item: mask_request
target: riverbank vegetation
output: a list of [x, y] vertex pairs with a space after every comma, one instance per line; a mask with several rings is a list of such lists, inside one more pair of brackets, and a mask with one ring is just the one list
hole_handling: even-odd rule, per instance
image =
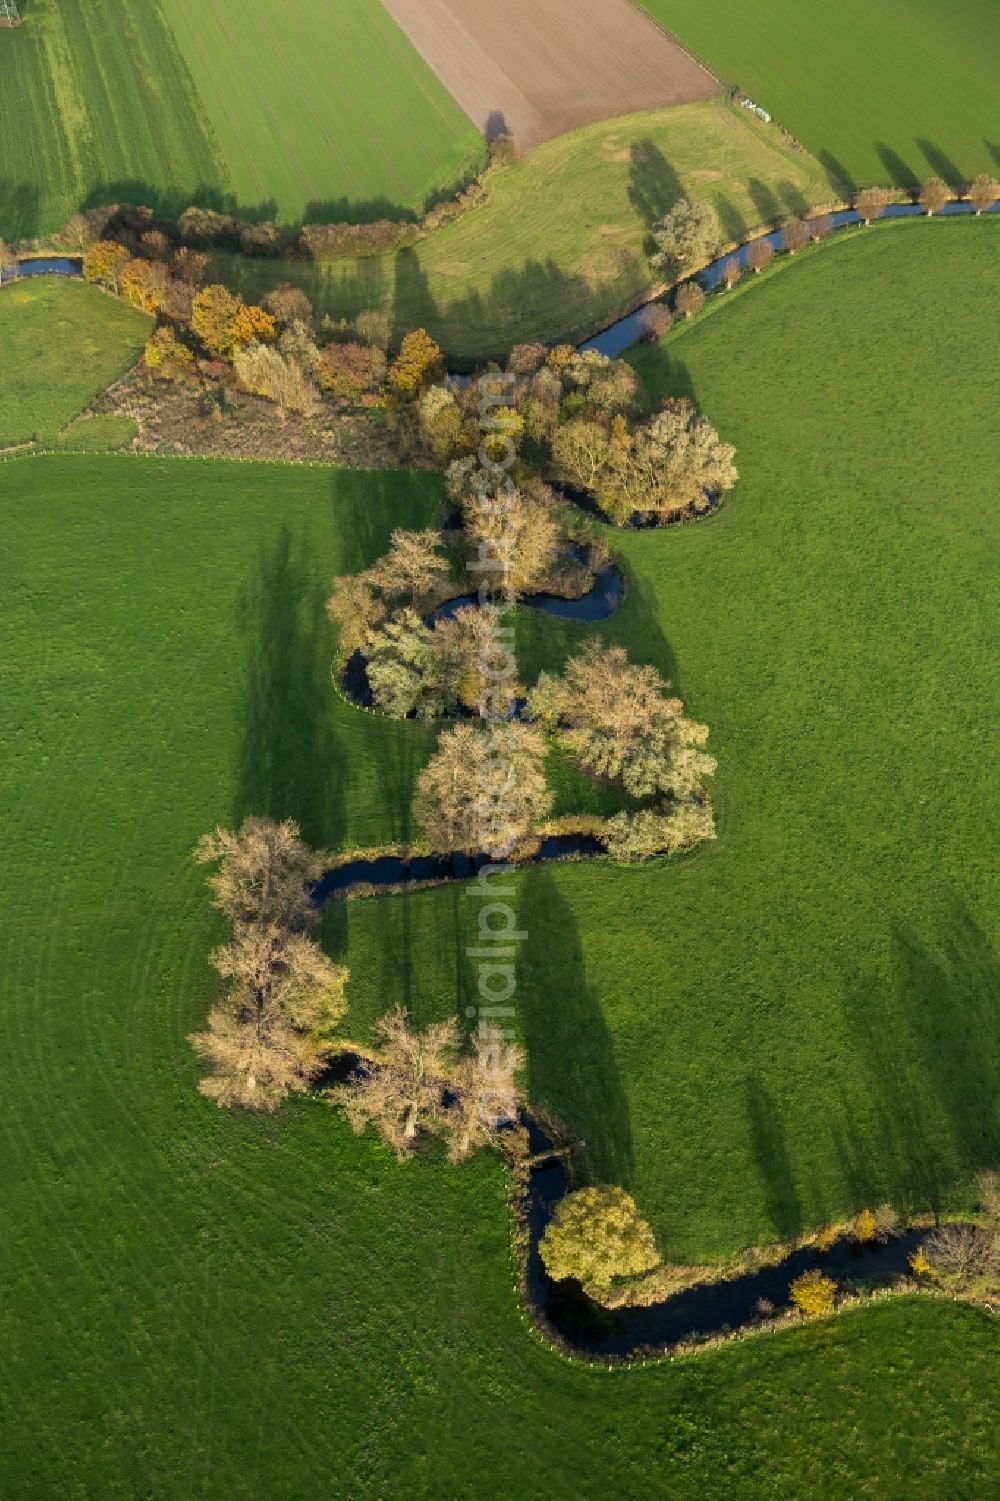
[[[597, 1180], [625, 1183], [670, 1260], [688, 1263], [789, 1236], [873, 1204], [962, 1210], [977, 1169], [994, 1165], [998, 1069], [990, 1007], [996, 964], [989, 809], [995, 806], [995, 768], [983, 737], [983, 709], [998, 693], [994, 661], [980, 647], [993, 574], [987, 477], [996, 433], [988, 401], [995, 223], [971, 220], [858, 231], [837, 246], [784, 259], [634, 356], [652, 395], [691, 393], [739, 449], [741, 480], [732, 503], [696, 526], [613, 534], [630, 590], [600, 634], [668, 675], [693, 718], [711, 725], [719, 838], [678, 863], [632, 873], [583, 864], [519, 875], [519, 900], [538, 930], [518, 986], [531, 1096], [586, 1140]], [[358, 905], [348, 925], [356, 1007], [374, 1019], [378, 994], [405, 977], [419, 1018], [451, 1012], [459, 979], [439, 955], [453, 952], [458, 914], [444, 891]], [[527, 682], [579, 650], [580, 630], [524, 610], [518, 617], [518, 670]], [[950, 285], [947, 376], [922, 334], [925, 284], [936, 267]], [[862, 476], [846, 453], [879, 453], [878, 479]], [[705, 1165], [702, 1126], [709, 1117], [720, 1148]], [[569, 991], [580, 998], [561, 1019], [548, 998]], [[943, 402], [953, 437], [943, 463], [939, 427]], [[382, 952], [406, 932], [406, 965]], [[915, 746], [935, 747], [935, 774]], [[665, 1088], [663, 1059], [680, 1060]], [[668, 1172], [661, 1142], [673, 1142]]]
[[[215, 996], [207, 955], [222, 937], [189, 852], [203, 830], [255, 810], [296, 817], [313, 845], [384, 844], [406, 828], [411, 778], [434, 744], [425, 727], [356, 713], [329, 694], [330, 652], [321, 609], [330, 565], [346, 571], [386, 553], [394, 527], [426, 527], [440, 501], [439, 480], [414, 476], [85, 457], [27, 460], [5, 470], [8, 538], [17, 555], [32, 558], [31, 589], [5, 595], [11, 662], [3, 724], [27, 729], [7, 749], [13, 808], [32, 807], [31, 836], [9, 840], [5, 913], [21, 938], [4, 973], [8, 1093], [23, 1122], [44, 1075], [60, 1106], [39, 1131], [8, 1131], [9, 1190], [22, 1283], [8, 1325], [9, 1376], [34, 1424], [41, 1405], [63, 1435], [39, 1472], [31, 1425], [20, 1425], [3, 1449], [2, 1472], [44, 1497], [84, 1478], [112, 1497], [139, 1441], [166, 1497], [205, 1487], [204, 1471], [245, 1475], [276, 1498], [347, 1475], [360, 1496], [382, 1494], [388, 1473], [417, 1489], [529, 1487], [541, 1472], [550, 1495], [562, 1470], [550, 1443], [553, 1412], [595, 1476], [618, 1488], [630, 1465], [683, 1497], [737, 1476], [751, 1495], [757, 1473], [802, 1478], [802, 1450], [819, 1475], [835, 1460], [849, 1479], [886, 1474], [885, 1424], [906, 1435], [910, 1460], [964, 1477], [996, 1466], [990, 1404], [991, 1328], [972, 1312], [917, 1299], [841, 1316], [817, 1342], [808, 1330], [706, 1353], [696, 1362], [633, 1370], [618, 1399], [614, 1376], [560, 1362], [524, 1332], [508, 1259], [504, 1173], [489, 1154], [455, 1168], [422, 1152], [402, 1171], [367, 1135], [357, 1138], [323, 1108], [303, 1100], [274, 1122], [208, 1109], [193, 1088], [198, 1067], [185, 1042]], [[457, 887], [421, 898], [335, 905], [324, 922], [323, 946], [340, 961], [372, 920], [380, 933], [376, 969], [349, 982], [351, 1020], [362, 1024], [370, 995], [409, 997], [418, 1028], [430, 1020], [423, 976], [434, 977], [461, 928], [442, 920], [462, 899]], [[361, 1465], [339, 1420], [304, 1447], [285, 1438], [303, 1410], [346, 1413], [390, 1384], [392, 1420], [373, 1419], [377, 1465]], [[482, 1441], [458, 1455], [441, 1402], [484, 1404], [534, 1446], [529, 1468], [479, 1415], [469, 1420]], [[563, 872], [533, 893], [531, 973], [545, 943], [571, 956], [575, 947], [545, 891], [563, 888]], [[119, 1335], [126, 1322], [170, 1330], [155, 1363], [140, 1350], [123, 1368]], [[61, 920], [44, 924], [45, 972], [29, 934], [56, 870]], [[555, 996], [590, 994], [564, 972], [538, 1015], [557, 1040], [563, 1022]], [[65, 1347], [81, 1316], [92, 1326], [72, 1384], [65, 1383]], [[265, 1419], [278, 1437], [248, 1463], [247, 1438]], [[788, 1390], [822, 1393], [822, 1422]], [[175, 1437], [204, 1424], [197, 1457]], [[400, 1256], [360, 1255], [360, 1248], [392, 1244]], [[143, 838], [130, 838], [135, 809], [142, 808]], [[40, 670], [39, 652], [72, 672]], [[962, 1410], [962, 1446], [955, 1442], [954, 1405]], [[205, 1288], [206, 1254], [219, 1275]], [[422, 1380], [399, 1376], [416, 1361]]]
[[308, 1092], [334, 1044], [335, 1030], [346, 1008], [347, 971], [324, 956], [311, 937], [319, 916], [310, 891], [325, 867], [325, 857], [302, 843], [296, 823], [248, 816], [236, 833], [221, 829], [203, 837], [195, 851], [198, 862], [218, 867], [211, 881], [215, 905], [231, 925], [231, 940], [213, 951], [209, 961], [226, 983], [226, 994], [209, 1012], [207, 1029], [188, 1038], [198, 1056], [209, 1065], [209, 1074], [198, 1082], [202, 1093], [221, 1107], [274, 1111], [292, 1094]]
[[318, 314], [350, 320], [362, 309], [378, 307], [390, 318], [396, 338], [412, 327], [425, 327], [453, 361], [506, 355], [513, 344], [540, 339], [549, 342], [584, 336], [611, 319], [652, 284], [646, 255], [651, 227], [683, 195], [714, 203], [728, 241], [737, 242], [783, 215], [829, 204], [839, 197], [820, 165], [809, 154], [786, 149], [779, 134], [719, 100], [592, 125], [545, 144], [489, 177], [485, 202], [422, 241], [391, 256], [328, 264], [285, 258], [214, 256], [211, 273], [255, 302], [278, 284], [291, 282], [308, 294]]

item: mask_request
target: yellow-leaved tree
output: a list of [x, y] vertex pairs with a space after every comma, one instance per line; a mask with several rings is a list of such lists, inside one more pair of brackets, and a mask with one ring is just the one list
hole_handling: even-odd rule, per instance
[[830, 1314], [834, 1310], [837, 1288], [837, 1284], [833, 1279], [816, 1269], [804, 1272], [791, 1283], [790, 1294], [792, 1304], [806, 1317], [821, 1317]]
[[652, 1230], [640, 1215], [634, 1199], [622, 1187], [586, 1187], [568, 1194], [558, 1205], [540, 1241], [539, 1250], [549, 1275], [556, 1281], [573, 1277], [587, 1289], [599, 1292], [608, 1288], [615, 1279], [644, 1273], [658, 1265], [659, 1259]]

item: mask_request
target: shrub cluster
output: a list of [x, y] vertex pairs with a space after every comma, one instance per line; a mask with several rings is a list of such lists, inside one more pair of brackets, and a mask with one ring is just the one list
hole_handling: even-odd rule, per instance
[[[664, 522], [698, 514], [712, 506], [737, 480], [733, 447], [723, 442], [710, 422], [686, 399], [666, 399], [652, 415], [644, 411], [640, 385], [632, 365], [597, 352], [532, 344], [514, 347], [504, 371], [494, 368], [503, 385], [505, 406], [493, 410], [487, 446], [495, 459], [513, 452], [521, 474], [540, 471], [545, 478], [567, 485], [619, 524], [635, 521]], [[449, 488], [456, 489], [474, 472], [481, 436], [477, 391], [448, 382], [428, 386], [400, 417], [398, 428], [402, 450], [421, 453], [439, 464], [449, 464]], [[651, 327], [662, 326], [663, 318], [652, 318]]]
[[[110, 239], [93, 240], [83, 255], [83, 277], [161, 319], [145, 347], [145, 368], [153, 379], [199, 385], [231, 370], [236, 386], [275, 403], [281, 412], [313, 413], [320, 404], [320, 392], [342, 401], [365, 404], [381, 401], [387, 375], [388, 319], [379, 311], [360, 312], [353, 325], [324, 325], [317, 331], [312, 305], [302, 290], [284, 284], [265, 294], [260, 305], [250, 304], [221, 284], [203, 285], [209, 257], [187, 245], [175, 250], [158, 230], [146, 230], [129, 245]], [[431, 343], [428, 372], [440, 370], [440, 351]]]

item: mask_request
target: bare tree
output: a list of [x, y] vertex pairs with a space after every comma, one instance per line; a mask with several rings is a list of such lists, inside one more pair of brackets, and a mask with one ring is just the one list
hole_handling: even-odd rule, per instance
[[898, 1231], [901, 1221], [900, 1215], [891, 1203], [885, 1202], [877, 1207], [874, 1213], [874, 1220], [875, 1232], [880, 1239], [887, 1240]]
[[450, 576], [450, 562], [441, 550], [441, 535], [433, 530], [412, 531], [397, 529], [391, 535], [389, 551], [366, 572], [369, 580], [389, 600], [408, 599], [418, 611], [434, 603], [439, 595], [442, 584]]
[[695, 514], [708, 508], [712, 498], [732, 488], [737, 476], [734, 447], [722, 440], [714, 426], [684, 397], [663, 400], [660, 410], [646, 422], [631, 430], [618, 418], [613, 422], [603, 464], [592, 486], [596, 498], [614, 520], [626, 523], [631, 515], [653, 512], [666, 519], [687, 511]]
[[416, 817], [435, 851], [489, 852], [496, 858], [506, 858], [529, 837], [537, 823], [547, 814], [553, 801], [544, 776], [545, 741], [538, 730], [522, 723], [492, 724], [487, 729], [460, 723], [441, 736], [436, 754], [420, 774], [414, 806]]
[[389, 318], [383, 311], [376, 309], [363, 310], [356, 315], [353, 326], [355, 332], [362, 343], [384, 352], [388, 349], [391, 338], [391, 324]]
[[474, 1053], [461, 1055], [458, 1027], [453, 1019], [435, 1023], [422, 1032], [415, 1031], [406, 1012], [398, 1006], [375, 1025], [377, 1055], [362, 1062], [352, 1080], [329, 1091], [328, 1099], [344, 1113], [354, 1131], [360, 1134], [371, 1124], [400, 1160], [412, 1155], [421, 1133], [445, 1138], [450, 1161], [458, 1161], [480, 1147], [498, 1141], [503, 1130], [517, 1121], [518, 1105], [515, 1077], [525, 1060], [520, 1049], [489, 1024], [480, 1029]]
[[752, 242], [748, 248], [747, 255], [747, 264], [757, 275], [772, 264], [775, 258], [775, 251], [771, 241], [763, 237]]
[[219, 828], [201, 838], [194, 854], [198, 863], [219, 865], [208, 881], [214, 893], [214, 903], [238, 929], [251, 923], [268, 927], [279, 925], [292, 930], [306, 930], [316, 922], [317, 913], [310, 891], [328, 865], [326, 855], [312, 849], [301, 840], [299, 827], [292, 819], [280, 822], [264, 817], [247, 817], [236, 833]]
[[673, 322], [673, 316], [668, 307], [662, 302], [657, 301], [648, 304], [642, 308], [638, 317], [638, 326], [642, 337], [652, 342], [656, 341], [668, 332]]
[[737, 256], [729, 256], [721, 268], [720, 280], [725, 290], [730, 290], [740, 281], [742, 270]]
[[265, 1111], [276, 1110], [289, 1094], [306, 1092], [322, 1068], [324, 1056], [312, 1038], [298, 1032], [278, 1011], [253, 1019], [242, 1017], [221, 1004], [210, 1011], [207, 1030], [188, 1037], [197, 1055], [210, 1065], [212, 1071], [198, 1082], [199, 1091], [222, 1108], [240, 1108]]
[[290, 327], [295, 323], [300, 323], [311, 330], [313, 326], [314, 310], [308, 297], [301, 289], [288, 284], [282, 284], [263, 295], [261, 299], [261, 306], [274, 317], [279, 327]]
[[1000, 1232], [1000, 1173], [990, 1170], [981, 1172], [976, 1179], [980, 1213], [984, 1223]]
[[461, 1059], [454, 1070], [450, 1085], [450, 1102], [444, 1116], [449, 1158], [455, 1162], [483, 1146], [496, 1143], [503, 1129], [513, 1124], [517, 1117], [516, 1074], [523, 1068], [525, 1060], [521, 1049], [507, 1040], [499, 1030], [488, 1023], [482, 1023], [476, 1039], [476, 1053]]
[[372, 632], [380, 627], [387, 618], [388, 611], [386, 603], [375, 590], [367, 574], [342, 575], [333, 580], [332, 593], [327, 602], [327, 613], [339, 628], [341, 649], [346, 656], [366, 646]]
[[952, 190], [940, 177], [930, 177], [921, 187], [919, 201], [928, 216], [932, 216], [943, 208], [949, 202], [953, 195]]
[[6, 279], [15, 280], [17, 275], [18, 259], [16, 253], [0, 238], [0, 280]]
[[972, 203], [977, 216], [991, 208], [1000, 198], [1000, 184], [995, 177], [985, 174], [978, 174], [970, 185], [967, 196]]
[[207, 1031], [189, 1036], [195, 1052], [209, 1064], [212, 1072], [198, 1084], [200, 1091], [219, 1105], [273, 1111], [289, 1093], [304, 1093], [321, 1069], [331, 1045], [328, 1035], [344, 1013], [347, 971], [333, 964], [307, 937], [272, 926], [250, 926], [212, 955], [212, 963], [229, 986], [226, 999], [210, 1011]]
[[702, 778], [713, 773], [716, 761], [703, 750], [708, 737], [708, 728], [684, 716], [682, 701], [668, 695], [668, 685], [654, 667], [631, 664], [623, 647], [606, 647], [594, 640], [567, 662], [562, 680], [544, 672], [529, 697], [528, 713], [549, 729], [555, 729], [566, 749], [589, 769], [605, 777], [621, 779], [629, 793], [640, 797], [662, 792], [681, 799], [701, 792]]
[[290, 411], [307, 415], [314, 413], [320, 405], [318, 393], [310, 374], [296, 359], [288, 357], [278, 349], [265, 343], [251, 342], [245, 346], [237, 347], [233, 353], [233, 368], [241, 384], [246, 390], [275, 403], [283, 414]]
[[538, 590], [545, 584], [563, 545], [563, 529], [547, 492], [534, 494], [518, 489], [505, 497], [500, 505], [489, 499], [475, 497], [465, 502], [464, 515], [469, 542], [479, 551], [480, 560], [500, 565], [500, 571], [485, 577], [503, 581], [503, 592], [518, 595]]
[[704, 305], [706, 298], [705, 292], [696, 281], [687, 281], [678, 288], [675, 299], [677, 311], [687, 318], [694, 316]]
[[831, 213], [821, 213], [811, 217], [807, 222], [807, 227], [812, 240], [817, 241], [830, 235], [834, 228], [834, 220]]
[[794, 255], [810, 241], [810, 232], [808, 227], [802, 219], [794, 217], [786, 221], [781, 230], [782, 247], [790, 255]]
[[458, 1058], [459, 1030], [453, 1019], [433, 1024], [421, 1033], [412, 1029], [406, 1012], [398, 1006], [375, 1025], [378, 1058], [362, 1062], [355, 1081], [334, 1088], [329, 1094], [330, 1101], [342, 1110], [354, 1131], [360, 1134], [371, 1124], [400, 1160], [412, 1154], [420, 1131], [441, 1132], [444, 1112], [444, 1093]]
[[580, 418], [568, 422], [557, 428], [552, 438], [552, 455], [559, 476], [565, 481], [582, 489], [594, 491], [606, 467], [609, 454], [609, 438], [604, 426], [596, 421]]
[[854, 204], [856, 210], [866, 225], [881, 217], [892, 200], [892, 192], [884, 187], [870, 187], [861, 190], [855, 197]]
[[1000, 1236], [991, 1228], [981, 1228], [972, 1224], [957, 1223], [938, 1227], [926, 1239], [923, 1245], [926, 1258], [935, 1274], [946, 1284], [960, 1290], [966, 1290], [985, 1283], [993, 1284], [1000, 1275]]
[[463, 606], [447, 619], [440, 620], [433, 630], [432, 639], [436, 670], [441, 683], [464, 708], [485, 717], [499, 718], [508, 716], [523, 691], [513, 671], [513, 657], [509, 655], [509, 638], [501, 634], [502, 608]]

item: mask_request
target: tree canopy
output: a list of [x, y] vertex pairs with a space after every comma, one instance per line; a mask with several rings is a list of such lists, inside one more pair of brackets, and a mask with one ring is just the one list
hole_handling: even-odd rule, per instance
[[587, 1289], [606, 1290], [615, 1279], [641, 1274], [656, 1267], [659, 1259], [652, 1230], [640, 1215], [634, 1199], [621, 1187], [587, 1187], [568, 1194], [560, 1201], [540, 1241], [539, 1250], [549, 1275], [557, 1281], [573, 1277]]

